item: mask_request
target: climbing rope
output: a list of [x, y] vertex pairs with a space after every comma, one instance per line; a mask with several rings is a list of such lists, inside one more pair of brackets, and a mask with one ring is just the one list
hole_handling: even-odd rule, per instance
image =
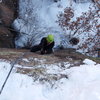
[[11, 68], [3, 84], [0, 90], [0, 96], [6, 84], [9, 77], [11, 73], [13, 68], [14, 68], [14, 65], [18, 63], [18, 62], [22, 60], [23, 56], [24, 56], [28, 53], [26, 52], [24, 53], [19, 57], [15, 59], [15, 60], [11, 62]]

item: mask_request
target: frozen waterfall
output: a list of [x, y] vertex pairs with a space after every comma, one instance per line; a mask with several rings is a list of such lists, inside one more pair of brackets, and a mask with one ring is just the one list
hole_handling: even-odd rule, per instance
[[39, 43], [42, 37], [47, 36], [49, 34], [53, 34], [55, 38], [55, 47], [56, 47], [62, 44], [65, 46], [63, 47], [71, 47], [71, 46], [68, 41], [68, 37], [65, 37], [65, 34], [69, 32], [64, 33], [64, 32], [59, 25], [58, 20], [58, 15], [62, 12], [64, 12], [64, 9], [67, 7], [71, 7], [76, 11], [74, 12], [76, 17], [81, 15], [81, 13], [87, 11], [88, 7], [89, 9], [89, 4], [77, 4], [72, 0], [57, 0], [57, 2], [56, 2], [53, 0], [19, 0], [19, 15], [17, 19], [15, 20], [13, 24], [17, 31], [20, 33], [18, 37], [16, 38], [15, 43], [17, 48], [19, 47], [32, 46]]
[[45, 36], [47, 36], [47, 34], [53, 34], [55, 38], [56, 44], [55, 46], [60, 45], [61, 39], [62, 35], [63, 37], [63, 32], [59, 26], [58, 25], [57, 20], [57, 16], [59, 13], [60, 12], [64, 9], [64, 6], [67, 6], [63, 3], [67, 0], [63, 0], [61, 1], [55, 2], [52, 0], [20, 0], [19, 3], [19, 14], [18, 18], [14, 21], [14, 26], [20, 33], [19, 37], [17, 37], [15, 43], [17, 48], [18, 47], [23, 47], [27, 45], [31, 41], [30, 45], [34, 45], [38, 43], [39, 43], [40, 39]]

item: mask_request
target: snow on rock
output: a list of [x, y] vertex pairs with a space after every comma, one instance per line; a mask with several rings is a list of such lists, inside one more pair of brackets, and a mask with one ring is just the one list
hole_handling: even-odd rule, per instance
[[29, 60], [25, 58], [21, 59], [26, 62], [29, 62]]
[[88, 59], [86, 59], [82, 62], [88, 65], [95, 65], [97, 63], [93, 61]]
[[[54, 99], [59, 100], [100, 100], [100, 64], [89, 64], [91, 60], [87, 59], [86, 58], [85, 63], [87, 63], [90, 65], [84, 64], [86, 65], [82, 65], [75, 67], [73, 67], [69, 69], [65, 68], [67, 69], [62, 70], [67, 76], [68, 74], [68, 79], [64, 78], [57, 80], [53, 86], [52, 88], [50, 85], [51, 84], [45, 84], [47, 83], [42, 84], [38, 82], [33, 82], [33, 81], [32, 77], [29, 77], [29, 76], [17, 73], [14, 72], [16, 71], [12, 71], [12, 72], [3, 90], [1, 95], [0, 96], [0, 100], [16, 100], [17, 97], [17, 100], [56, 100]], [[2, 61], [0, 61], [0, 89], [3, 83], [5, 78], [6, 78], [7, 74], [9, 71], [10, 67], [11, 67], [9, 63]], [[52, 67], [52, 66], [48, 69], [50, 73], [54, 73], [54, 70], [57, 70], [57, 68], [55, 64], [55, 66], [56, 68]], [[68, 66], [66, 65], [70, 63], [65, 63], [65, 66]], [[61, 67], [60, 64], [59, 67]], [[56, 71], [55, 72], [56, 73]]]
[[4, 80], [5, 80], [5, 76], [6, 78], [8, 71], [9, 73], [10, 68], [10, 64], [6, 62], [2, 61], [0, 61], [0, 88], [1, 86], [2, 85]]

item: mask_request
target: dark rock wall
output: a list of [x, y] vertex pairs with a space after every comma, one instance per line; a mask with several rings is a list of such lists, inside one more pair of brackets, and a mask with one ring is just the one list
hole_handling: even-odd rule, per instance
[[0, 47], [5, 48], [13, 48], [14, 47], [13, 34], [11, 34], [11, 33], [6, 27], [2, 26], [0, 26]]
[[17, 17], [18, 13], [18, 0], [2, 0], [2, 2], [0, 4], [0, 48], [14, 48], [15, 47], [14, 44], [14, 35], [11, 30], [10, 32], [11, 29], [12, 31], [11, 26], [12, 24], [16, 17]]

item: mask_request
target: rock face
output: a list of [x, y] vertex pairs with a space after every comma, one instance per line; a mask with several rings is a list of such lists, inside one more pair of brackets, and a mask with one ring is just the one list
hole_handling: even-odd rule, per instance
[[0, 16], [1, 24], [5, 25], [6, 26], [10, 26], [15, 18], [16, 18], [17, 8], [16, 4], [17, 6], [17, 0], [3, 0], [0, 4]]
[[10, 9], [6, 6], [4, 4], [0, 4], [0, 15], [1, 23], [6, 26], [10, 26], [14, 18], [14, 11], [13, 13], [12, 9]]
[[13, 35], [6, 27], [2, 26], [0, 26], [0, 47], [5, 48], [14, 48], [14, 44]]
[[0, 4], [0, 48], [14, 48], [14, 40], [13, 42], [14, 38], [13, 40], [14, 37], [10, 30], [7, 29], [11, 28], [11, 25], [14, 20], [17, 16], [17, 10], [18, 4], [18, 0], [2, 0], [2, 2]]

